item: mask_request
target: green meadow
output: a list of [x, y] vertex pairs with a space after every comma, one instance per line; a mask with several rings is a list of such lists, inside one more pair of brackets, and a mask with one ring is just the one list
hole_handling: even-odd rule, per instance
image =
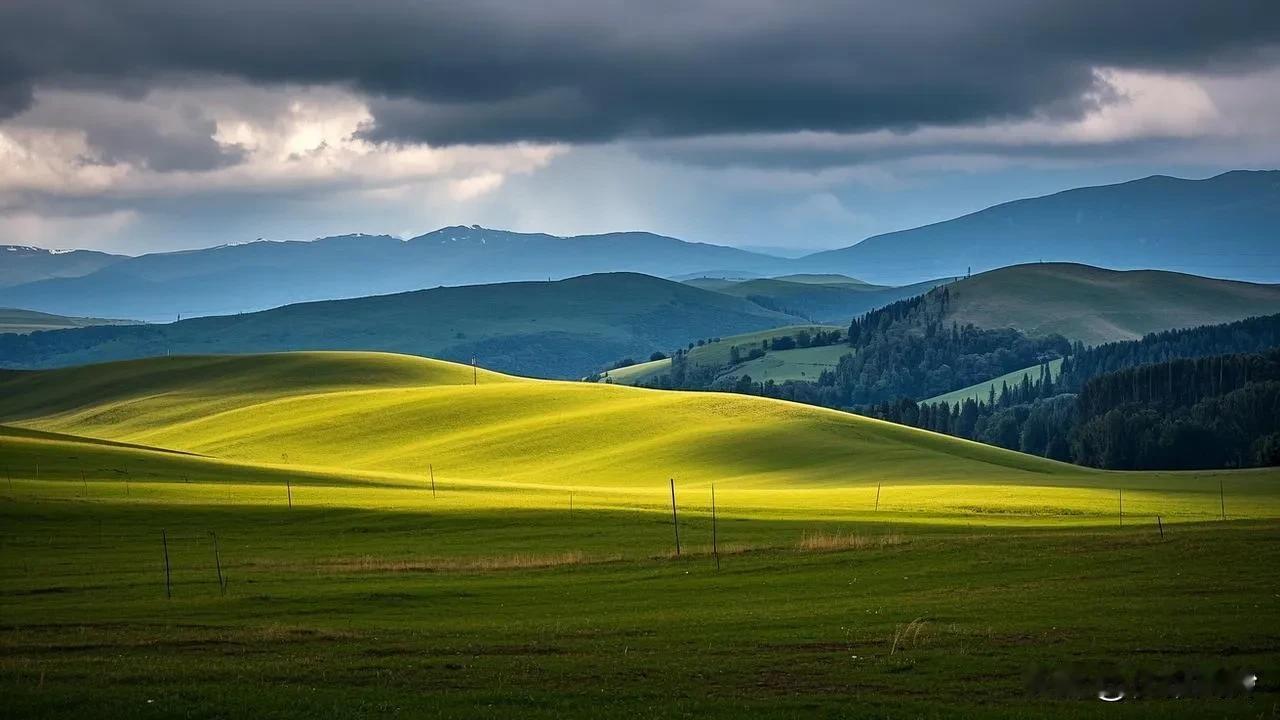
[[[799, 348], [781, 351], [767, 351], [765, 357], [743, 363], [731, 372], [735, 375], [742, 374], [738, 371], [748, 367], [754, 380], [763, 380], [771, 377], [778, 381], [818, 376], [823, 368], [836, 366], [840, 356], [851, 352], [847, 346], [838, 344], [821, 348]], [[761, 347], [763, 342], [782, 336], [793, 336], [799, 332], [827, 332], [846, 329], [835, 325], [810, 324], [788, 326], [725, 337], [688, 350], [688, 361], [694, 365], [729, 369], [731, 359], [731, 348], [737, 345], [743, 358], [752, 349]], [[654, 380], [670, 371], [671, 359], [661, 359], [606, 371], [600, 378], [617, 384], [634, 385]]]
[[[610, 385], [526, 380], [420, 358], [370, 353], [293, 353], [261, 356], [175, 357], [0, 376], [0, 700], [6, 717], [221, 717], [251, 713], [264, 717], [1035, 717], [1273, 717], [1280, 666], [1280, 470], [1123, 474], [1090, 470], [820, 408], [739, 395], [665, 392]], [[1105, 688], [1128, 689], [1119, 704], [1096, 699]]]

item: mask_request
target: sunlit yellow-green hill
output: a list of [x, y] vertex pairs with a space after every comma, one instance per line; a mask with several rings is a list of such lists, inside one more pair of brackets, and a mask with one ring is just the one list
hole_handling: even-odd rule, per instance
[[[1213, 473], [1111, 473], [1095, 471], [826, 409], [734, 394], [670, 392], [586, 383], [525, 380], [440, 361], [376, 353], [293, 353], [251, 356], [162, 358], [10, 375], [0, 381], [0, 421], [15, 427], [187, 452], [242, 466], [241, 473], [304, 473], [319, 483], [342, 484], [343, 479], [418, 483], [431, 470], [451, 482], [510, 487], [591, 489], [602, 492], [658, 491], [671, 476], [687, 487], [716, 483], [759, 506], [866, 506], [878, 485], [894, 488], [899, 501], [909, 492], [913, 508], [982, 512], [1111, 512], [1114, 490], [1125, 487], [1134, 512], [1144, 501], [1141, 493], [1164, 494], [1171, 512], [1184, 505], [1209, 513], [1221, 476], [1230, 476], [1234, 492], [1257, 494], [1256, 513], [1275, 511], [1275, 472]], [[72, 439], [15, 438], [12, 431], [1, 442], [52, 445]], [[210, 463], [215, 460], [165, 458], [164, 462]], [[153, 452], [112, 448], [110, 452]]]

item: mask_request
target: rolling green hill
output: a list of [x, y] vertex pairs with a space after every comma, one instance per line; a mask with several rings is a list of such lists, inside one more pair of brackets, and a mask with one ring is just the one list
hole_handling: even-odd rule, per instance
[[604, 382], [609, 382], [628, 385], [636, 385], [650, 380], [668, 372], [671, 366], [671, 358], [666, 358], [639, 363], [624, 367], [607, 370], [599, 375], [599, 381]]
[[993, 270], [949, 285], [950, 303], [945, 320], [987, 328], [1011, 327], [1032, 335], [1058, 334], [1090, 344], [1135, 339], [1149, 332], [1228, 322], [1251, 316], [1280, 312], [1280, 285], [1265, 285], [1213, 279], [1162, 271], [1115, 271], [1082, 265], [1059, 263], [1036, 263]]
[[257, 352], [295, 350], [383, 350], [469, 361], [474, 356], [482, 366], [523, 374], [556, 377], [583, 377], [624, 356], [647, 357], [653, 350], [680, 347], [693, 340], [791, 324], [795, 319], [745, 300], [639, 274], [612, 273], [552, 282], [531, 282], [443, 288], [401, 294], [293, 305], [251, 314], [191, 319], [165, 325], [89, 329], [0, 338], [0, 366], [32, 368], [172, 354]]
[[[694, 487], [716, 481], [744, 508], [837, 508], [864, 501], [868, 485], [893, 485], [897, 501], [938, 515], [965, 515], [970, 507], [1062, 507], [1086, 513], [1109, 510], [1116, 476], [853, 415], [809, 406], [733, 394], [654, 391], [610, 385], [524, 380], [440, 361], [376, 353], [291, 353], [240, 357], [174, 357], [17, 374], [0, 382], [0, 422], [32, 430], [198, 454], [203, 458], [164, 455], [164, 464], [191, 463], [169, 471], [201, 478], [207, 458], [239, 464], [247, 484], [294, 466], [324, 485], [410, 484], [420, 488], [426, 465], [432, 465], [437, 478], [469, 490], [468, 503], [544, 503], [539, 487], [587, 488], [599, 503], [659, 502], [663, 479], [673, 476]], [[1144, 501], [1140, 492], [1189, 491], [1215, 481], [1213, 473], [1125, 475], [1135, 513]], [[26, 437], [11, 432], [0, 438], [11, 464], [23, 464], [20, 457], [75, 438]], [[393, 492], [380, 499], [336, 491], [335, 502], [414, 502]], [[93, 452], [125, 456], [155, 450], [98, 445]], [[1270, 471], [1236, 476], [1243, 489], [1275, 475]], [[71, 463], [50, 458], [42, 471], [51, 479]], [[528, 486], [529, 495], [504, 499], [499, 487]], [[139, 456], [129, 472], [141, 473], [148, 460]], [[1177, 496], [1160, 499], [1177, 516]]]
[[27, 310], [8, 308], [0, 308], [0, 333], [14, 333], [23, 334], [38, 331], [108, 325], [137, 325], [137, 321], [93, 318], [68, 317]]

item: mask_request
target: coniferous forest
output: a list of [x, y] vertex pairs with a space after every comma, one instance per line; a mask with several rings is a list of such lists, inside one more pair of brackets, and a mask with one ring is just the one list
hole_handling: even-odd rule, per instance
[[1087, 349], [1080, 347], [1063, 361], [1061, 375], [1055, 379], [1044, 365], [1036, 381], [1025, 375], [1021, 384], [991, 392], [986, 401], [967, 400], [961, 403], [920, 403], [904, 398], [859, 409], [866, 414], [1055, 459], [1109, 469], [1191, 469], [1280, 465], [1280, 348], [1280, 316], [1268, 316], [1227, 324], [1152, 334], [1140, 340], [1102, 345]]
[[[851, 323], [848, 333], [849, 354], [816, 381], [755, 382], [748, 376], [725, 376], [724, 369], [691, 365], [674, 356], [671, 373], [651, 384], [657, 388], [714, 389], [766, 396], [841, 409], [1063, 461], [1110, 469], [1188, 469], [1280, 465], [1280, 315], [1257, 317], [1231, 323], [1155, 333], [1140, 339], [1088, 347], [1056, 335], [1033, 339], [1014, 329], [989, 330], [943, 322], [950, 295], [945, 288], [864, 314]], [[1024, 376], [1021, 383], [990, 390], [987, 397], [952, 403], [919, 401], [1039, 363], [1041, 371]], [[1050, 372], [1049, 361], [1063, 358], [1059, 375]]]

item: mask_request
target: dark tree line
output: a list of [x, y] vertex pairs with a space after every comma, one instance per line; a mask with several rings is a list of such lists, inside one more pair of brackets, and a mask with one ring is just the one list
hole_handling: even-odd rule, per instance
[[836, 404], [844, 408], [892, 400], [901, 397], [925, 398], [944, 393], [1020, 369], [1062, 357], [1071, 350], [1069, 342], [1059, 334], [1031, 339], [1015, 329], [981, 329], [969, 324], [945, 323], [943, 319], [950, 303], [949, 289], [944, 287], [921, 296], [897, 302], [854, 319], [847, 334], [853, 353], [842, 358], [835, 369], [819, 378], [818, 385], [836, 388]]
[[1065, 461], [1071, 461], [1069, 433], [1075, 422], [1075, 395], [1060, 393], [1047, 364], [1043, 364], [1035, 380], [1029, 372], [1015, 385], [1003, 384], [999, 392], [992, 387], [986, 397], [955, 402], [918, 403], [907, 398], [879, 403], [857, 409], [863, 414], [1011, 449]]
[[811, 322], [814, 321], [805, 312], [785, 305], [774, 298], [767, 296], [756, 294], [747, 294], [746, 299], [764, 308], [792, 316]]
[[1064, 461], [1111, 469], [1194, 469], [1280, 465], [1280, 348], [1268, 352], [1172, 360], [1104, 374], [1088, 380], [1079, 394], [1061, 393], [1045, 366], [1036, 381], [1025, 375], [1020, 384], [993, 391], [985, 401], [968, 399], [960, 403], [916, 403], [908, 399], [876, 404], [863, 410], [872, 416]]
[[1079, 463], [1102, 467], [1132, 469], [1155, 467], [1188, 468], [1241, 467], [1280, 464], [1280, 349], [1260, 354], [1244, 354], [1173, 360], [1100, 375], [1087, 381], [1077, 400], [1078, 425], [1073, 432], [1073, 457]]
[[1089, 348], [1077, 343], [1062, 365], [1060, 382], [1065, 387], [1077, 392], [1091, 378], [1107, 373], [1138, 366], [1183, 358], [1192, 358], [1239, 353], [1254, 353], [1280, 346], [1280, 314], [1247, 318], [1240, 321], [1149, 334], [1138, 340], [1108, 343]]

